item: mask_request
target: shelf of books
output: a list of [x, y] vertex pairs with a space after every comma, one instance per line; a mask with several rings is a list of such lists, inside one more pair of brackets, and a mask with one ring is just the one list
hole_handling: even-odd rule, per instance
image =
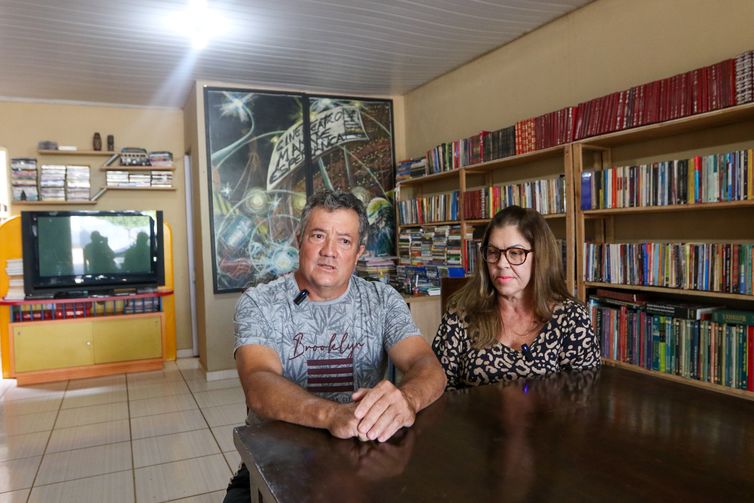
[[754, 224], [754, 106], [747, 104], [591, 138], [573, 145], [576, 209], [577, 285], [580, 298], [587, 302], [606, 362], [739, 396], [754, 398]]
[[[482, 132], [475, 138], [462, 140], [467, 147], [456, 149], [457, 157], [447, 156], [453, 146], [439, 146], [432, 150], [423, 164], [418, 160], [405, 161], [404, 167], [397, 170], [405, 176], [397, 183], [397, 223], [399, 247], [399, 274], [407, 277], [406, 283], [412, 285], [411, 293], [439, 292], [439, 279], [445, 276], [458, 277], [472, 274], [476, 266], [478, 246], [487, 223], [500, 209], [513, 204], [536, 209], [543, 214], [563, 245], [565, 267], [570, 290], [574, 289], [574, 239], [572, 206], [571, 145], [560, 145], [514, 155], [515, 132], [512, 127], [496, 132]], [[422, 167], [427, 175], [419, 176], [417, 166]], [[407, 178], [409, 172], [415, 178]]]

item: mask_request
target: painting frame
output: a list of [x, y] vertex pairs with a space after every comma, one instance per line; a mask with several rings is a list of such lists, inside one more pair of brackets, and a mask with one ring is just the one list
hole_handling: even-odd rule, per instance
[[[213, 289], [215, 294], [240, 292], [253, 285], [266, 282], [294, 268], [298, 260], [295, 230], [303, 204], [315, 188], [316, 177], [330, 170], [341, 172], [351, 156], [358, 162], [357, 170], [367, 171], [375, 181], [380, 177], [379, 189], [359, 187], [352, 190], [372, 211], [371, 215], [390, 214], [391, 218], [379, 218], [381, 235], [389, 239], [390, 255], [394, 254], [395, 219], [391, 217], [394, 210], [395, 165], [394, 113], [392, 99], [301, 93], [275, 90], [233, 87], [207, 86], [204, 91], [205, 134]], [[347, 116], [368, 115], [368, 106], [381, 111], [382, 128], [379, 146], [380, 168], [372, 172], [363, 160], [359, 160], [347, 145], [367, 144], [376, 136], [373, 116], [369, 118], [360, 138], [357, 133], [348, 138], [348, 125]], [[321, 142], [322, 122], [341, 133], [336, 147], [344, 152], [340, 157], [327, 149], [328, 164], [323, 172], [322, 150], [317, 151], [315, 140]], [[254, 149], [237, 149], [239, 139], [249, 138], [248, 125], [238, 118], [257, 114], [251, 122], [256, 130]], [[273, 112], [274, 120], [262, 115], [266, 101], [282, 103], [282, 113]], [[295, 121], [284, 121], [296, 108], [286, 99], [295, 101], [300, 109]], [[332, 188], [351, 190], [342, 180]], [[271, 123], [272, 133], [258, 125]], [[269, 214], [258, 216], [260, 204]], [[318, 110], [311, 109], [313, 102], [317, 103]], [[257, 253], [268, 254], [258, 260]], [[236, 150], [227, 155], [231, 146]]]

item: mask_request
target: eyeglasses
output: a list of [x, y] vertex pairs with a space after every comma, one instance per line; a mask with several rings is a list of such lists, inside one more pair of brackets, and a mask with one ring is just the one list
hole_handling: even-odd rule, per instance
[[520, 265], [525, 262], [529, 253], [533, 253], [533, 251], [518, 247], [512, 247], [503, 249], [499, 249], [493, 246], [489, 246], [481, 248], [482, 257], [486, 262], [495, 264], [499, 262], [501, 255], [505, 255], [506, 259], [510, 265]]

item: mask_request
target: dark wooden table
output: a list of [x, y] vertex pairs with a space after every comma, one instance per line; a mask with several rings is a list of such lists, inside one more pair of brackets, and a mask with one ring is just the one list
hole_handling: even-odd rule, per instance
[[447, 394], [418, 416], [415, 426], [385, 444], [333, 439], [327, 432], [276, 422], [235, 429], [234, 442], [252, 474], [255, 498], [262, 496], [264, 502], [359, 502], [618, 501], [754, 501], [754, 402], [615, 368], [607, 367], [589, 374], [561, 374], [551, 379], [507, 385], [491, 385]]

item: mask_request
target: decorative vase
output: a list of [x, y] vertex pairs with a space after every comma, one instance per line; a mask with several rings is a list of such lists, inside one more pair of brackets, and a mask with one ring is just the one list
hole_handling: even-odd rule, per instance
[[108, 135], [107, 136], [107, 150], [111, 152], [114, 151], [114, 135], [110, 134]]
[[97, 151], [101, 151], [102, 149], [102, 140], [99, 132], [95, 132], [93, 138], [93, 150]]

